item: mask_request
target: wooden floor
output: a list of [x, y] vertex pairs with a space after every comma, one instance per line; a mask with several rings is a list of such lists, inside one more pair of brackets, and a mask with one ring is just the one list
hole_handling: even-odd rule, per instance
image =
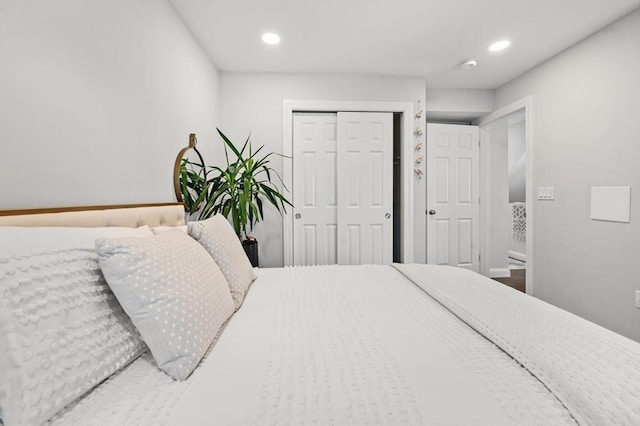
[[511, 278], [495, 278], [493, 279], [522, 292], [526, 292], [526, 288], [525, 269], [511, 269]]

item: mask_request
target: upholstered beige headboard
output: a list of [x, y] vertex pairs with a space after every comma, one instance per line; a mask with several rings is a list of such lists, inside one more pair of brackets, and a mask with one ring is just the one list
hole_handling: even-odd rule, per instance
[[163, 203], [159, 204], [147, 204], [104, 206], [94, 206], [42, 209], [18, 210], [0, 210], [0, 226], [46, 226], [69, 227], [109, 227], [113, 226], [130, 227], [137, 227], [145, 225], [152, 226], [177, 226], [185, 224], [184, 209], [182, 203]]

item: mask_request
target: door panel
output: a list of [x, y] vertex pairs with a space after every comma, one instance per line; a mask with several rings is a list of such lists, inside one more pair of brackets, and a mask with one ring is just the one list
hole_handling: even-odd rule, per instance
[[469, 219], [458, 219], [458, 257], [458, 264], [467, 266], [472, 264], [472, 251], [473, 253], [472, 244], [472, 221]]
[[371, 246], [372, 254], [372, 264], [384, 264], [384, 230], [382, 225], [371, 225], [372, 242]]
[[427, 263], [451, 265], [479, 271], [479, 134], [477, 126], [471, 126], [436, 124], [427, 124], [427, 210], [436, 214], [427, 214]]
[[[342, 257], [347, 256], [348, 261], [342, 264], [352, 264], [356, 265], [361, 263], [361, 257], [360, 253], [361, 249], [361, 234], [360, 236], [361, 226], [358, 224], [351, 224], [345, 226], [347, 230], [347, 236], [346, 234], [347, 241], [346, 245], [345, 250], [342, 251]], [[344, 236], [340, 236], [340, 238], [344, 238]], [[340, 250], [339, 255], [340, 257]]]
[[326, 235], [325, 239], [326, 241], [326, 245], [325, 249], [327, 254], [327, 264], [337, 264], [337, 224], [328, 224], [325, 229]]
[[440, 265], [448, 265], [449, 261], [450, 221], [449, 219], [435, 219], [435, 230], [434, 241], [436, 250], [433, 253], [436, 261], [428, 263], [434, 263]]
[[383, 207], [384, 196], [383, 192], [384, 188], [384, 175], [379, 171], [382, 171], [384, 166], [384, 157], [382, 152], [371, 152], [371, 164], [369, 180], [371, 181], [371, 207]]
[[372, 113], [338, 112], [338, 142], [337, 146], [338, 158], [337, 184], [338, 204], [337, 210], [338, 244], [338, 264], [360, 264], [391, 263], [393, 256], [393, 238], [392, 201], [393, 171], [392, 167], [393, 143], [393, 117], [391, 113]]
[[337, 115], [333, 114], [296, 114], [293, 118], [293, 206], [294, 265], [312, 265], [333, 264], [337, 261], [336, 242], [337, 214], [336, 170], [337, 152]]
[[316, 206], [315, 187], [316, 189], [316, 174], [320, 171], [317, 171], [315, 166], [316, 162], [316, 153], [312, 152], [302, 152], [303, 174], [303, 180], [302, 184], [304, 187], [304, 207], [315, 208]]
[[[346, 189], [348, 193], [348, 207], [360, 207], [361, 196], [360, 183], [360, 152], [346, 152], [347, 164], [346, 175], [347, 179], [341, 182], [341, 187], [346, 184], [347, 185]], [[338, 189], [338, 193], [340, 193], [340, 189]]]
[[449, 185], [448, 183], [449, 179], [449, 164], [450, 158], [435, 157], [435, 169], [433, 178], [435, 181], [435, 197], [437, 204], [448, 204], [449, 200], [449, 193], [448, 189]]
[[336, 182], [337, 164], [337, 152], [331, 151], [326, 152], [325, 161], [326, 173], [325, 177], [326, 185], [326, 203], [327, 207], [337, 207], [337, 186]]
[[304, 264], [311, 265], [316, 264], [317, 260], [317, 253], [316, 249], [317, 245], [317, 227], [312, 224], [305, 224], [303, 234], [304, 260]]

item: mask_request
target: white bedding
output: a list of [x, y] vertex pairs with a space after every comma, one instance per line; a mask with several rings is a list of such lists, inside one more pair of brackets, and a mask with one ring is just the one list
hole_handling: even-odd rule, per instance
[[186, 382], [175, 382], [155, 367], [150, 356], [144, 356], [94, 391], [88, 397], [53, 420], [53, 424], [101, 425], [118, 424], [189, 425], [316, 424], [320, 425], [375, 424], [385, 425], [540, 424], [576, 424], [567, 409], [543, 384], [507, 354], [463, 322], [390, 266], [324, 266], [268, 269], [260, 270], [243, 306], [231, 319], [207, 357]]
[[640, 425], [640, 345], [635, 342], [542, 301], [495, 284], [479, 275], [463, 269], [439, 266], [403, 265], [399, 264], [394, 266], [448, 309], [517, 360], [547, 386], [564, 404], [581, 425]]

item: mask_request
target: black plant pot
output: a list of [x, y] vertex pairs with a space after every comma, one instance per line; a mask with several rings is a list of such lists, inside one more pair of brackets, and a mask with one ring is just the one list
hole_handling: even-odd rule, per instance
[[243, 240], [242, 245], [248, 258], [249, 258], [250, 262], [253, 267], [259, 267], [258, 248], [258, 243], [255, 239], [253, 240]]

